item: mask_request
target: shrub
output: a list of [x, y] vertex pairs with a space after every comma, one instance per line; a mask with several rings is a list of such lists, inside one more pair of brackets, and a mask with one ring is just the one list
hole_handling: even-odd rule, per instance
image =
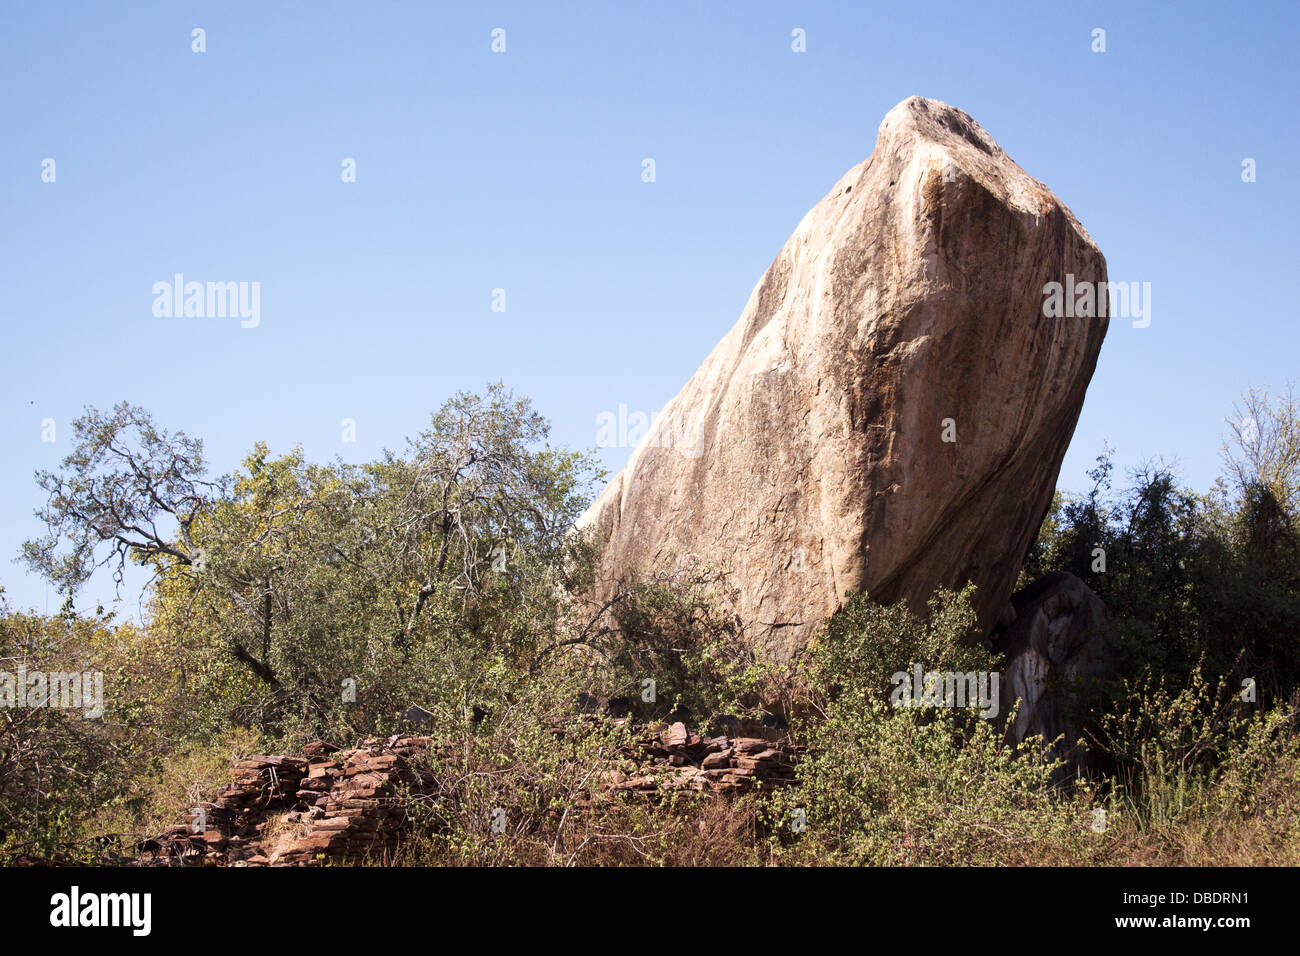
[[[1004, 743], [996, 723], [952, 707], [917, 709], [891, 706], [888, 676], [921, 662], [927, 671], [990, 671], [996, 661], [990, 653], [968, 641], [974, 618], [968, 589], [959, 593], [939, 592], [931, 601], [925, 622], [900, 605], [880, 607], [858, 597], [828, 623], [804, 671], [811, 707], [795, 728], [806, 755], [799, 761], [797, 786], [776, 790], [767, 812], [779, 858], [800, 862], [894, 865], [993, 862], [1051, 840], [1066, 844], [1081, 839], [1086, 825], [1081, 805], [1062, 799], [1051, 783], [1055, 765], [1037, 738], [1017, 747]], [[798, 834], [797, 816], [807, 827]]]

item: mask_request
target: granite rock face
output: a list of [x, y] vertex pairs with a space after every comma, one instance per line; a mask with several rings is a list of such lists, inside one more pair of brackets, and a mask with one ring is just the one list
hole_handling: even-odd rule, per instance
[[1044, 515], [1107, 329], [1106, 318], [1049, 318], [1044, 315], [1045, 285], [1073, 276], [1074, 287], [1106, 281], [1105, 259], [1082, 226], [1049, 189], [1024, 172], [969, 115], [937, 101], [913, 96], [887, 113], [870, 158], [851, 169], [805, 217], [755, 288], [739, 320], [665, 410], [622, 470], [579, 522], [603, 544], [602, 584], [691, 558], [724, 572], [747, 632], [783, 659], [803, 648], [815, 626], [850, 594], [866, 592], [879, 602], [906, 600], [919, 610], [936, 586], [978, 585], [977, 610], [986, 633], [1007, 604], [1021, 561]]

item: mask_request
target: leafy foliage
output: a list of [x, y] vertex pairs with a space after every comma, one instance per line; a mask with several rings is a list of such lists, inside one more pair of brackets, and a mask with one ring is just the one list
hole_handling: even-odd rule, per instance
[[[1297, 516], [1280, 497], [1296, 478], [1270, 457], [1254, 458], [1234, 472], [1233, 484], [1221, 481], [1205, 496], [1180, 487], [1171, 468], [1161, 465], [1134, 470], [1129, 488], [1117, 495], [1111, 492], [1112, 461], [1107, 448], [1092, 473], [1093, 489], [1078, 498], [1058, 497], [1027, 560], [1022, 579], [1031, 579], [1048, 570], [1068, 570], [1083, 579], [1102, 599], [1120, 631], [1121, 677], [1136, 678], [1145, 673], [1159, 674], [1185, 687], [1202, 667], [1208, 680], [1255, 681], [1262, 704], [1283, 699], [1300, 684], [1300, 660], [1294, 638], [1300, 631], [1300, 539], [1296, 534]], [[1265, 422], [1266, 435], [1278, 430], [1300, 433], [1300, 424], [1293, 418]], [[1292, 446], [1275, 438], [1284, 451]]]
[[205, 704], [184, 723], [209, 735], [230, 724], [254, 723], [268, 731], [310, 734], [357, 732], [382, 727], [410, 703], [424, 704], [449, 676], [460, 685], [451, 698], [469, 707], [479, 673], [495, 665], [524, 662], [557, 627], [554, 593], [565, 582], [570, 528], [598, 471], [588, 456], [541, 447], [548, 426], [529, 404], [494, 385], [485, 396], [457, 394], [405, 450], [364, 466], [307, 464], [299, 449], [277, 458], [259, 443], [235, 474], [205, 482], [199, 442], [158, 429], [146, 412], [123, 405], [107, 416], [91, 410], [74, 424], [78, 445], [58, 473], [39, 476], [51, 499], [42, 513], [50, 532], [24, 549], [30, 564], [74, 592], [94, 567], [110, 564], [119, 575], [127, 559], [150, 565], [154, 572], [150, 630], [165, 657], [173, 658], [177, 693]]
[[[23, 546], [22, 558], [66, 596], [56, 617], [14, 613], [0, 600], [0, 669], [89, 670], [105, 674], [103, 719], [52, 708], [9, 708], [0, 727], [0, 857], [111, 863], [128, 843], [169, 823], [223, 781], [230, 761], [257, 748], [291, 750], [313, 736], [340, 742], [407, 729], [406, 709], [420, 706], [437, 796], [409, 794], [406, 862], [523, 864], [1217, 862], [1228, 845], [1243, 863], [1300, 841], [1300, 742], [1292, 697], [1300, 686], [1300, 551], [1296, 531], [1300, 429], [1292, 396], [1250, 392], [1230, 423], [1225, 479], [1204, 496], [1183, 488], [1164, 464], [1137, 470], [1117, 493], [1109, 449], [1101, 454], [1086, 495], [1057, 494], [1021, 575], [1025, 583], [1053, 570], [1071, 570], [1101, 595], [1120, 631], [1121, 666], [1092, 743], [1112, 761], [1113, 777], [1063, 783], [1042, 741], [1007, 744], [999, 723], [959, 708], [895, 708], [890, 693], [897, 671], [990, 672], [999, 662], [976, 640], [970, 590], [936, 593], [922, 614], [852, 595], [795, 663], [764, 660], [737, 619], [722, 612], [725, 581], [708, 567], [677, 562], [614, 584], [606, 601], [592, 600], [599, 554], [573, 526], [600, 475], [591, 456], [547, 446], [547, 424], [528, 403], [497, 386], [451, 398], [404, 448], [367, 463], [311, 463], [298, 448], [277, 456], [259, 442], [233, 474], [209, 477], [200, 441], [162, 428], [141, 408], [89, 409], [74, 425], [76, 446], [57, 470], [38, 473], [46, 533]], [[682, 791], [651, 802], [608, 792], [606, 775], [630, 771], [639, 726], [672, 717], [704, 731], [722, 716], [757, 717], [784, 713], [800, 755], [796, 784], [725, 801]], [[138, 625], [73, 611], [77, 593], [97, 570], [121, 580], [131, 561], [151, 570], [147, 621]], [[1253, 678], [1259, 701], [1242, 700], [1243, 679]], [[1093, 829], [1102, 808], [1111, 826]]]
[[968, 640], [974, 621], [970, 591], [936, 593], [924, 621], [900, 604], [883, 608], [857, 596], [829, 623], [805, 670], [805, 682], [811, 696], [809, 713], [796, 727], [806, 745], [797, 787], [776, 792], [771, 807], [773, 831], [791, 860], [873, 865], [989, 862], [1011, 845], [1081, 834], [1077, 810], [1059, 801], [1051, 782], [1055, 766], [1036, 739], [1017, 747], [1004, 743], [997, 724], [954, 706], [922, 709], [893, 707], [888, 690], [889, 675], [921, 662], [926, 671], [990, 671], [996, 662], [991, 654]]

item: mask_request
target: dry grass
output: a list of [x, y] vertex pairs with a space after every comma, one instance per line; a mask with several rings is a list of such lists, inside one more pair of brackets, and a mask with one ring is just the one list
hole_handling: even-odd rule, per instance
[[245, 729], [235, 729], [218, 743], [208, 747], [197, 747], [171, 755], [159, 762], [158, 769], [144, 768], [133, 777], [133, 793], [127, 801], [106, 806], [87, 821], [81, 830], [89, 837], [105, 834], [118, 834], [133, 841], [154, 836], [166, 828], [181, 822], [188, 811], [208, 799], [223, 785], [229, 783], [232, 765], [258, 751], [260, 741], [256, 734]]

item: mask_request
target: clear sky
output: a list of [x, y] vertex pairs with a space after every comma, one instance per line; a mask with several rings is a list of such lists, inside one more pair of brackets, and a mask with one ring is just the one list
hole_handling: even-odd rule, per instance
[[[8, 560], [37, 529], [34, 472], [68, 453], [69, 422], [86, 404], [141, 403], [164, 424], [203, 437], [215, 471], [230, 471], [257, 439], [280, 451], [300, 443], [311, 458], [364, 460], [402, 444], [451, 393], [501, 379], [551, 418], [555, 442], [591, 448], [601, 412], [660, 410], [736, 320], [751, 290], [802, 216], [846, 170], [869, 155], [882, 116], [912, 93], [941, 99], [973, 114], [1017, 162], [1069, 204], [1106, 254], [1112, 279], [1152, 283], [1150, 327], [1113, 320], [1060, 483], [1075, 489], [1105, 440], [1123, 468], [1153, 458], [1177, 459], [1185, 482], [1204, 490], [1216, 476], [1225, 415], [1245, 387], [1295, 378], [1300, 69], [1298, 3], [1031, 3], [443, 4], [421, 3], [5, 3], [0, 19], [0, 295], [4, 348], [0, 395], [0, 579], [13, 606], [45, 609], [46, 587]], [[152, 287], [179, 272], [189, 280], [260, 282], [260, 325], [243, 329], [238, 318], [156, 318]], [[631, 449], [602, 450], [612, 474]], [[1242, 159], [1255, 159], [1257, 182], [1242, 182]], [[342, 419], [356, 420], [356, 442], [343, 442]], [[88, 600], [112, 596], [106, 580], [88, 589]], [[493, 29], [505, 29], [505, 53], [491, 51]], [[656, 182], [641, 181], [644, 158], [655, 159]], [[492, 312], [493, 289], [505, 289], [506, 312]], [[795, 28], [806, 31], [806, 53], [791, 51]], [[192, 29], [204, 29], [206, 52], [193, 53]], [[1105, 29], [1106, 52], [1092, 52], [1094, 28]], [[341, 181], [346, 158], [355, 160], [356, 182]], [[42, 442], [44, 419], [56, 422], [55, 442]], [[54, 159], [55, 182], [42, 182], [44, 159]]]

